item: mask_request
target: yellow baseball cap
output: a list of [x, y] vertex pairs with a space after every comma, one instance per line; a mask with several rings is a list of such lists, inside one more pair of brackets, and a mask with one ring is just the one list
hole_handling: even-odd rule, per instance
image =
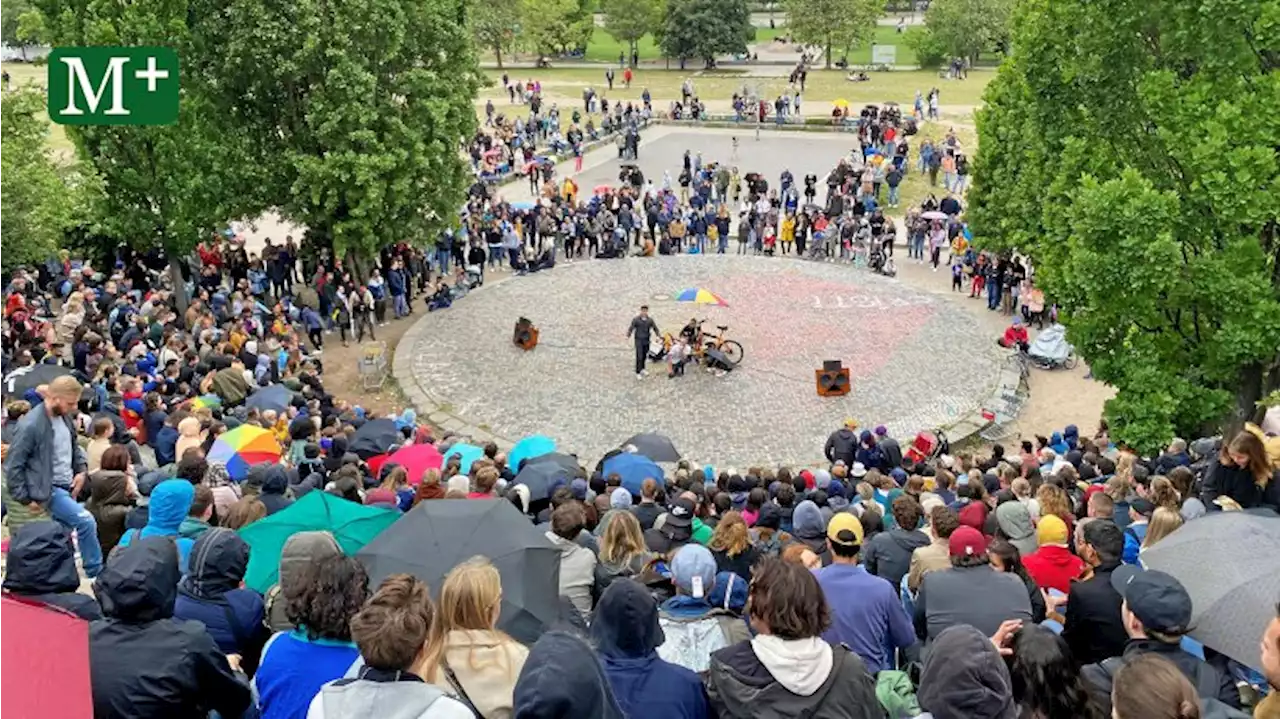
[[850, 513], [840, 512], [833, 516], [827, 527], [827, 537], [833, 543], [848, 547], [859, 546], [863, 543], [864, 531], [859, 519]]

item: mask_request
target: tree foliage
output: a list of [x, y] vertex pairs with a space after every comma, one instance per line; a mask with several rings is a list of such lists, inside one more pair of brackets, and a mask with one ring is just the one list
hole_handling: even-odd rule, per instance
[[338, 256], [351, 252], [356, 259], [374, 257], [386, 245], [398, 242], [422, 243], [455, 218], [471, 176], [459, 152], [460, 141], [474, 132], [476, 122], [473, 101], [480, 79], [464, 0], [304, 0], [286, 5], [263, 4], [257, 0], [231, 0], [218, 40], [219, 99], [237, 125], [255, 139], [255, 162], [267, 173], [267, 206], [279, 207], [286, 217], [307, 227], [309, 239], [318, 246], [330, 246]]
[[1098, 378], [1118, 389], [1105, 411], [1117, 439], [1151, 452], [1176, 435], [1185, 436], [1226, 424], [1229, 429], [1260, 413], [1258, 401], [1280, 387], [1280, 109], [1280, 26], [1265, 20], [1276, 13], [1273, 0], [1239, 0], [1213, 9], [1125, 0], [1104, 6], [1082, 0], [1024, 0], [1015, 15], [1012, 54], [988, 89], [978, 123], [980, 141], [969, 213], [980, 244], [1020, 248], [1032, 254], [1048, 295], [1060, 303], [1070, 338]]
[[787, 30], [798, 41], [824, 48], [826, 67], [830, 68], [835, 54], [843, 53], [872, 39], [877, 21], [883, 12], [883, 3], [879, 0], [783, 0], [783, 8], [787, 18]]
[[470, 5], [470, 19], [473, 35], [478, 47], [493, 52], [499, 68], [503, 66], [503, 53], [511, 51], [515, 46], [520, 25], [521, 0], [489, 0]]
[[655, 0], [603, 0], [601, 7], [605, 15], [605, 30], [618, 41], [627, 45], [633, 52], [636, 48], [636, 43], [647, 34], [653, 31], [661, 19], [659, 3]]
[[521, 36], [523, 45], [541, 55], [550, 56], [574, 50], [585, 49], [595, 27], [591, 0], [520, 0], [522, 4], [521, 19]]
[[6, 95], [0, 107], [0, 197], [0, 216], [4, 217], [0, 237], [0, 258], [6, 271], [14, 267], [42, 262], [55, 253], [68, 230], [89, 221], [93, 202], [100, 196], [96, 178], [83, 167], [75, 164], [60, 164], [48, 148], [49, 123], [45, 113], [45, 94], [34, 87], [26, 87]]
[[747, 50], [747, 43], [754, 39], [755, 31], [750, 20], [750, 12], [746, 0], [668, 0], [659, 44], [666, 56], [684, 59], [701, 58], [708, 66], [713, 65], [715, 56], [722, 54], [744, 54]]
[[975, 61], [981, 51], [1007, 50], [1010, 37], [1011, 17], [1014, 5], [1013, 0], [932, 0], [925, 15], [925, 30], [912, 41], [918, 51], [923, 50], [925, 58], [932, 59], [940, 56], [961, 57]]

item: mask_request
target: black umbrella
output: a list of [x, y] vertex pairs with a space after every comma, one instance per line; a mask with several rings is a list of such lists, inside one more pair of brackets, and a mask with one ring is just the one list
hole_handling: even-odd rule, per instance
[[41, 385], [48, 384], [58, 377], [75, 374], [72, 369], [58, 365], [46, 364], [35, 364], [13, 370], [3, 378], [3, 385], [4, 393], [11, 398], [18, 399], [29, 390], [34, 389]]
[[545, 454], [530, 458], [524, 462], [524, 467], [534, 464], [553, 464], [562, 467], [575, 476], [581, 466], [578, 460], [575, 456], [557, 452], [552, 452]]
[[542, 462], [536, 463], [531, 460], [525, 462], [523, 469], [515, 476], [514, 484], [524, 484], [529, 489], [531, 502], [547, 498], [552, 494], [553, 488], [559, 484], [567, 485], [576, 475], [576, 469], [570, 470], [555, 462]]
[[258, 389], [246, 399], [245, 405], [250, 408], [257, 408], [261, 411], [270, 409], [278, 412], [284, 412], [291, 404], [294, 392], [282, 384], [277, 384], [267, 387]]
[[621, 443], [622, 448], [631, 445], [636, 447], [637, 452], [656, 462], [677, 462], [681, 459], [681, 455], [674, 445], [671, 439], [664, 435], [650, 432], [635, 435]]
[[367, 422], [356, 430], [349, 444], [349, 450], [364, 460], [386, 453], [392, 446], [403, 442], [404, 438], [393, 420], [385, 418], [379, 418]]
[[437, 598], [445, 576], [451, 569], [472, 557], [482, 554], [496, 567], [501, 577], [502, 597], [499, 627], [524, 644], [532, 644], [559, 616], [559, 550], [507, 500], [436, 500], [422, 502], [361, 549], [357, 555], [368, 571], [371, 586], [376, 586], [390, 574], [408, 573], [427, 583]]

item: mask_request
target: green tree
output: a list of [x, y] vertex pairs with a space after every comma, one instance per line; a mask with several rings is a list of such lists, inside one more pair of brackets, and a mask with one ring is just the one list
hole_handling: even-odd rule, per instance
[[0, 213], [4, 218], [0, 236], [0, 256], [5, 272], [17, 266], [43, 262], [61, 246], [66, 232], [74, 227], [90, 221], [92, 204], [99, 194], [96, 179], [80, 165], [59, 164], [48, 148], [49, 122], [45, 114], [45, 94], [33, 86], [6, 94], [0, 109]]
[[477, 46], [493, 52], [499, 69], [503, 68], [503, 52], [511, 50], [515, 45], [520, 25], [521, 0], [491, 0], [471, 5], [470, 17], [472, 30]]
[[585, 49], [594, 29], [594, 16], [590, 6], [590, 0], [521, 0], [522, 5], [521, 18], [522, 29], [521, 34], [525, 45], [541, 56], [551, 56], [569, 51]]
[[107, 236], [122, 238], [139, 249], [162, 248], [169, 259], [179, 307], [185, 306], [185, 285], [180, 280], [180, 262], [201, 239], [216, 231], [230, 219], [260, 212], [260, 184], [254, 163], [249, 162], [250, 137], [228, 124], [230, 106], [212, 103], [207, 60], [223, 51], [207, 42], [209, 28], [221, 25], [221, 7], [204, 0], [168, 0], [151, 3], [85, 3], [78, 0], [34, 0], [42, 40], [54, 45], [163, 45], [176, 49], [183, 62], [182, 96], [178, 123], [170, 126], [154, 127], [104, 126], [68, 126], [66, 130], [82, 157], [102, 180], [103, 195], [97, 224]]
[[914, 41], [915, 46], [926, 50], [926, 57], [932, 57], [939, 53], [954, 57], [960, 57], [975, 61], [982, 51], [1006, 50], [1009, 43], [1011, 19], [1014, 4], [1013, 0], [933, 0], [926, 11], [924, 32]]
[[747, 43], [754, 39], [755, 31], [750, 20], [750, 13], [746, 0], [668, 0], [659, 44], [666, 55], [684, 60], [691, 58], [702, 59], [707, 67], [712, 67], [716, 56], [723, 54], [744, 54], [747, 50]]
[[661, 17], [658, 13], [660, 9], [656, 0], [603, 0], [601, 6], [605, 16], [605, 29], [612, 37], [628, 46], [628, 58], [637, 52], [637, 44], [640, 39], [654, 30]]
[[870, 40], [873, 36], [878, 18], [882, 15], [884, 6], [882, 0], [783, 0], [782, 4], [787, 20], [787, 29], [794, 39], [804, 43], [821, 46], [824, 50], [825, 62], [828, 69], [832, 66], [833, 56], [838, 52], [844, 52]]
[[257, 0], [232, 0], [218, 42], [221, 55], [219, 102], [232, 103], [231, 117], [255, 141], [255, 161], [267, 173], [267, 203], [306, 228], [310, 246], [331, 247], [336, 256], [347, 256], [358, 266], [395, 242], [425, 243], [455, 217], [472, 176], [458, 148], [476, 129], [474, 98], [481, 81], [467, 16], [467, 0], [350, 0], [266, 6]]
[[1069, 336], [1098, 379], [1116, 388], [1118, 395], [1105, 406], [1114, 437], [1143, 451], [1157, 451], [1168, 439], [1222, 427], [1231, 430], [1261, 413], [1259, 401], [1280, 389], [1280, 218], [1274, 200], [1280, 196], [1280, 125], [1272, 120], [1280, 111], [1280, 57], [1275, 29], [1259, 35], [1275, 5], [1269, 0], [1239, 0], [1230, 12], [1207, 19], [1199, 6], [1160, 5], [1130, 0], [1102, 7], [1084, 0], [1023, 0], [1015, 14], [1012, 53], [988, 89], [978, 123], [980, 141], [969, 214], [980, 245], [1021, 248], [1036, 260], [1038, 280], [1060, 305]]

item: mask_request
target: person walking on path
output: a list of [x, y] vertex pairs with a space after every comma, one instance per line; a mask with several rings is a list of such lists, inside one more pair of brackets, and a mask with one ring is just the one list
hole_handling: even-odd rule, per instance
[[626, 336], [634, 339], [635, 353], [635, 370], [637, 379], [641, 379], [646, 375], [645, 364], [649, 350], [651, 334], [660, 338], [661, 334], [653, 319], [649, 315], [649, 309], [647, 305], [642, 305], [637, 316], [631, 322]]

